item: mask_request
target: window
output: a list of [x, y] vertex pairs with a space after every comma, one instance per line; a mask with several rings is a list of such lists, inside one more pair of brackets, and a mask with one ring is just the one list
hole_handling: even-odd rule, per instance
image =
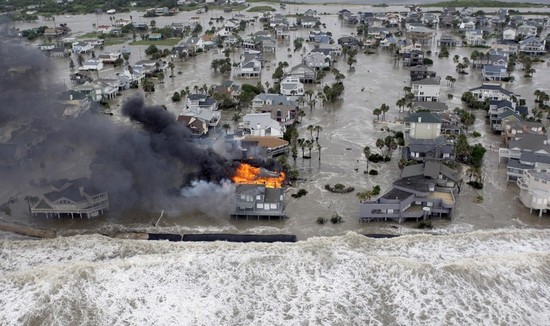
[[277, 204], [270, 204], [270, 209], [275, 210], [277, 209]]
[[261, 200], [261, 195], [257, 195], [256, 198], [256, 200]]
[[263, 209], [264, 208], [264, 204], [262, 204], [258, 203], [256, 206], [257, 209]]

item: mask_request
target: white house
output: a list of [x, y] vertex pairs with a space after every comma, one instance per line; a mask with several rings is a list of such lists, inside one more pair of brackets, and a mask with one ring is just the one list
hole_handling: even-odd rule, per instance
[[519, 52], [531, 55], [538, 55], [545, 54], [546, 52], [545, 46], [546, 42], [545, 40], [540, 40], [534, 37], [529, 37], [519, 42]]
[[321, 69], [326, 68], [331, 66], [332, 58], [330, 55], [325, 54], [322, 52], [311, 52], [307, 54], [308, 55], [304, 58], [304, 62], [307, 67], [317, 69]]
[[271, 113], [251, 113], [253, 114], [248, 114], [243, 117], [243, 122], [241, 126], [244, 130], [248, 131], [251, 135], [258, 136], [267, 136], [282, 137], [284, 132], [284, 127], [280, 125], [280, 123], [275, 120], [271, 118]]
[[220, 120], [221, 116], [220, 112], [207, 109], [200, 108], [198, 107], [194, 107], [196, 108], [184, 109], [181, 115], [184, 116], [190, 116], [194, 118], [204, 122], [209, 127], [216, 127]]
[[485, 45], [485, 41], [483, 38], [483, 32], [480, 30], [467, 30], [465, 34], [467, 44], [471, 46], [476, 46]]
[[475, 22], [471, 21], [467, 21], [469, 22], [464, 22], [459, 25], [459, 27], [461, 30], [468, 31], [475, 30]]
[[501, 87], [500, 84], [486, 83], [478, 87], [470, 89], [469, 92], [471, 92], [477, 100], [482, 101], [486, 99], [495, 100], [505, 100], [511, 102], [514, 95], [513, 93]]
[[434, 102], [439, 100], [440, 92], [440, 77], [435, 77], [431, 78], [427, 78], [415, 81], [412, 82], [412, 91], [415, 97], [415, 101], [424, 102]]
[[407, 136], [417, 139], [438, 139], [441, 135], [441, 120], [438, 115], [433, 113], [427, 112], [418, 112], [413, 114], [412, 114], [405, 118], [405, 123], [403, 131]]
[[239, 66], [236, 70], [237, 77], [242, 77], [255, 78], [260, 77], [262, 69], [262, 65], [258, 55], [254, 54], [241, 54], [241, 60]]
[[522, 176], [517, 180], [517, 184], [520, 189], [520, 193], [519, 198], [523, 205], [530, 209], [530, 213], [534, 209], [539, 209], [539, 216], [548, 209], [550, 201], [550, 170], [544, 169], [533, 169], [531, 170], [524, 170]]
[[252, 101], [252, 107], [257, 110], [261, 108], [266, 105], [279, 105], [292, 106], [296, 106], [295, 102], [287, 99], [287, 97], [279, 94], [273, 94], [259, 93]]
[[214, 99], [213, 98], [203, 94], [192, 94], [187, 97], [187, 109], [195, 109], [199, 108], [207, 110], [214, 111], [218, 109], [218, 102]]
[[75, 54], [87, 53], [92, 51], [94, 49], [94, 45], [88, 42], [75, 42], [73, 43], [72, 44], [72, 49]]
[[500, 81], [504, 78], [510, 77], [509, 76], [509, 74], [507, 70], [506, 66], [499, 65], [493, 64], [487, 64], [483, 66], [482, 74], [485, 80], [492, 81]]
[[523, 38], [534, 37], [537, 35], [537, 28], [536, 26], [524, 24], [524, 25], [519, 26], [517, 29], [517, 34]]
[[91, 70], [98, 71], [102, 69], [103, 69], [103, 63], [101, 60], [97, 59], [91, 59], [84, 62], [83, 62], [82, 66], [78, 68], [79, 70], [84, 71], [89, 71]]
[[517, 34], [515, 29], [513, 28], [506, 28], [505, 30], [504, 28], [502, 39], [505, 40], [515, 40]]
[[105, 64], [114, 64], [118, 59], [122, 59], [122, 54], [119, 52], [110, 52], [112, 53], [104, 54], [100, 54], [98, 57], [98, 59], [102, 61]]
[[299, 78], [297, 77], [288, 76], [281, 81], [280, 86], [280, 92], [282, 95], [289, 96], [303, 96], [304, 94], [304, 84], [300, 82]]

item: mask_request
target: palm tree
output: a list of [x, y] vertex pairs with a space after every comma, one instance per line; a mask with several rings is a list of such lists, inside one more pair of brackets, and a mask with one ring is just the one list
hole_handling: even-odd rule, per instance
[[310, 132], [310, 139], [314, 139], [313, 138], [314, 125], [308, 125], [306, 129]]
[[169, 62], [168, 65], [169, 69], [170, 67], [171, 73], [170, 77], [172, 78], [174, 77], [174, 73], [173, 73], [175, 66], [173, 62]]
[[401, 112], [403, 108], [404, 108], [406, 104], [406, 99], [404, 98], [400, 98], [402, 99], [397, 100], [396, 105], [399, 107], [400, 111]]
[[373, 110], [373, 114], [377, 116], [377, 120], [380, 120], [380, 116], [382, 113], [382, 111], [378, 108], [377, 108]]
[[456, 66], [456, 71], [460, 74], [464, 74], [464, 69], [468, 68], [467, 67], [464, 63], [460, 63], [460, 61]]
[[315, 124], [314, 128], [313, 128], [316, 133], [316, 141], [318, 144], [319, 135], [322, 130], [323, 130], [322, 126], [316, 125]]
[[311, 158], [311, 152], [314, 146], [314, 144], [313, 140], [309, 140], [309, 139], [305, 141], [305, 145], [308, 149], [309, 153], [309, 156], [307, 157]]
[[363, 149], [363, 154], [364, 154], [367, 161], [367, 171], [369, 171], [368, 164], [369, 166], [369, 156], [371, 155], [371, 151], [369, 146], [365, 146]]
[[164, 73], [160, 72], [161, 73], [158, 73], [157, 77], [159, 81], [159, 83], [164, 83]]
[[224, 123], [222, 126], [223, 130], [224, 128], [225, 134], [227, 134], [229, 129], [231, 128], [229, 124], [228, 123]]
[[371, 199], [372, 197], [372, 191], [368, 190], [364, 190], [366, 191], [356, 193], [356, 195], [360, 202], [362, 203]]
[[389, 106], [384, 103], [383, 103], [380, 108], [380, 110], [382, 113], [383, 118], [381, 119], [385, 120], [385, 113], [389, 111]]
[[385, 143], [383, 139], [379, 138], [376, 141], [376, 147], [380, 149], [381, 153], [382, 156], [383, 154], [383, 149], [385, 145]]
[[292, 141], [291, 151], [293, 159], [294, 159], [294, 163], [296, 163], [297, 155], [298, 157], [297, 141], [295, 140]]
[[325, 107], [326, 105], [327, 99], [324, 93], [320, 91], [321, 92], [318, 92], [317, 96], [321, 101], [322, 106]]
[[322, 148], [320, 144], [320, 143], [317, 142], [317, 148], [319, 155], [319, 156], [318, 160], [321, 161], [321, 148]]
[[450, 80], [449, 80], [451, 85], [449, 86], [453, 87], [455, 82], [456, 82], [456, 78], [452, 77], [451, 76]]
[[314, 94], [314, 91], [311, 89], [309, 89], [305, 91], [304, 94], [305, 95], [308, 97], [308, 101], [310, 102]]
[[297, 143], [300, 147], [302, 151], [302, 158], [305, 158], [305, 147], [306, 147], [305, 143], [305, 139], [303, 138], [299, 138], [298, 140], [297, 138]]
[[389, 150], [390, 158], [392, 157], [393, 151], [395, 151], [397, 149], [398, 145], [394, 137], [390, 136], [387, 136], [389, 137], [386, 137], [385, 144], [388, 148]]
[[297, 112], [298, 123], [301, 123], [303, 118], [304, 117], [306, 116], [305, 112], [303, 110], [299, 109], [298, 114]]
[[142, 84], [143, 90], [147, 93], [149, 93], [154, 91], [154, 83], [149, 80], [149, 78], [145, 78], [142, 80]]
[[74, 62], [72, 58], [70, 58], [69, 65], [69, 67], [71, 71], [74, 70], [75, 66]]

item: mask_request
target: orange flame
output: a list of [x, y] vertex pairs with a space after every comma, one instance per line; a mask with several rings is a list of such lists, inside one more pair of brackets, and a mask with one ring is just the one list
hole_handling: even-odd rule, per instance
[[262, 184], [269, 188], [281, 188], [283, 182], [285, 178], [285, 173], [283, 172], [279, 173], [267, 171], [267, 170], [255, 167], [251, 165], [245, 163], [241, 163], [237, 169], [235, 174], [232, 178], [232, 181], [239, 184]]

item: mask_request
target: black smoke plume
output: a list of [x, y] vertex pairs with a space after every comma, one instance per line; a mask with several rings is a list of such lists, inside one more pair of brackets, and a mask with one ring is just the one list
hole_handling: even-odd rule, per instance
[[127, 100], [122, 107], [122, 111], [124, 115], [129, 117], [131, 121], [139, 122], [145, 130], [149, 131], [151, 139], [151, 147], [155, 152], [169, 155], [189, 167], [196, 167], [196, 175], [198, 179], [210, 182], [220, 182], [222, 179], [227, 178], [233, 174], [233, 170], [229, 162], [209, 147], [202, 147], [198, 146], [194, 137], [188, 129], [177, 123], [174, 115], [165, 110], [160, 106], [146, 106], [142, 97], [134, 97]]

